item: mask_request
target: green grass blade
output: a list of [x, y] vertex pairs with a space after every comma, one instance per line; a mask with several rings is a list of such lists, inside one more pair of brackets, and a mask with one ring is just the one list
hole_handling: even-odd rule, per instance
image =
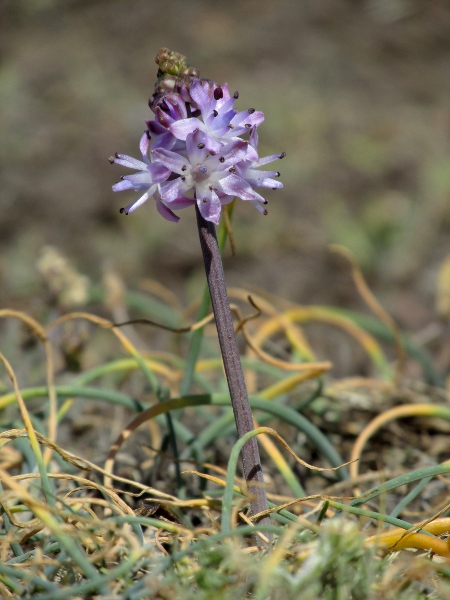
[[370, 489], [362, 496], [354, 500], [350, 504], [350, 506], [356, 507], [366, 503], [370, 500], [397, 488], [423, 479], [437, 476], [438, 475], [450, 473], [450, 463], [446, 463], [440, 465], [419, 469], [392, 479]]

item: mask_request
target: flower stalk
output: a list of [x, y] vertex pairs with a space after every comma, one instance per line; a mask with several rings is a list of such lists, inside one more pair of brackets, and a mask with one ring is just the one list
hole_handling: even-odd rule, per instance
[[[253, 418], [246, 387], [229, 304], [221, 256], [216, 235], [215, 227], [212, 222], [205, 220], [196, 205], [197, 223], [207, 279], [225, 371], [238, 434], [239, 438], [254, 429]], [[255, 515], [268, 509], [268, 504], [257, 440], [254, 436], [243, 446], [242, 457], [244, 475], [250, 497], [251, 514]], [[260, 523], [270, 523], [270, 517], [264, 517]]]

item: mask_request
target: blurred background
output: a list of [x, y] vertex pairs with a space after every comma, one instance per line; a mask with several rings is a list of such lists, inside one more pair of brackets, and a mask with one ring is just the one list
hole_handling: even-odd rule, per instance
[[116, 151], [138, 157], [138, 141], [151, 114], [147, 105], [156, 77], [155, 55], [163, 45], [184, 54], [202, 75], [239, 91], [238, 109], [254, 107], [265, 112], [266, 121], [260, 128], [260, 156], [286, 150], [287, 156], [278, 166], [285, 189], [267, 193], [269, 213], [266, 218], [241, 201], [235, 208], [233, 224], [237, 253], [233, 258], [227, 248], [225, 264], [228, 284], [263, 289], [299, 303], [317, 303], [360, 308], [364, 306], [352, 284], [348, 262], [328, 250], [329, 243], [344, 244], [355, 253], [369, 283], [387, 310], [408, 330], [419, 331], [435, 319], [438, 275], [450, 248], [450, 2], [443, 0], [192, 0], [0, 0], [0, 155], [1, 177], [0, 212], [0, 305], [30, 310], [44, 288], [36, 263], [46, 245], [57, 247], [79, 271], [97, 283], [111, 270], [130, 288], [136, 288], [140, 279], [147, 276], [165, 284], [184, 302], [198, 294], [203, 281], [203, 268], [193, 211], [183, 211], [178, 225], [160, 218], [152, 202], [126, 218], [118, 210], [133, 199], [133, 193], [114, 194], [110, 187], [125, 171], [108, 163], [108, 157]]

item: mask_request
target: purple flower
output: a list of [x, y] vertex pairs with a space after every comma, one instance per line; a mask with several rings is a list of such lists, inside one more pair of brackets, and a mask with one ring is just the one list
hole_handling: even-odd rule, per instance
[[[269, 188], [273, 190], [283, 188], [283, 184], [279, 181], [272, 178], [281, 176], [279, 171], [264, 171], [258, 170], [258, 168], [276, 160], [284, 158], [285, 153], [276, 154], [260, 158], [257, 153], [258, 137], [255, 127], [251, 133], [246, 160], [243, 161], [237, 165], [236, 173], [243, 179], [247, 181], [253, 188], [258, 188], [262, 187]], [[264, 212], [260, 204], [255, 206], [259, 211]]]
[[[201, 213], [205, 219], [217, 224], [220, 217], [222, 203], [229, 203], [235, 195], [241, 197], [241, 192], [238, 188], [231, 194], [226, 190], [229, 186], [221, 184], [227, 181], [234, 170], [234, 166], [245, 158], [247, 151], [247, 142], [238, 139], [223, 146], [217, 154], [210, 153], [207, 148], [207, 135], [202, 131], [196, 130], [186, 137], [186, 147], [187, 157], [162, 148], [157, 149], [152, 152], [155, 161], [159, 162], [180, 176], [161, 187], [161, 195], [164, 202], [167, 206], [172, 207], [173, 203], [183, 201], [193, 200], [185, 195], [189, 192], [193, 193]], [[243, 181], [242, 189], [246, 187]]]
[[[113, 191], [133, 190], [145, 193], [120, 211], [129, 214], [153, 196], [161, 216], [172, 221], [180, 220], [173, 211], [197, 204], [202, 216], [215, 224], [219, 222], [222, 206], [229, 203], [236, 197], [251, 203], [262, 213], [267, 214], [264, 206], [268, 201], [255, 190], [262, 187], [276, 189], [283, 185], [275, 179], [281, 175], [276, 171], [259, 170], [265, 165], [283, 157], [285, 153], [259, 158], [257, 150], [258, 142], [257, 128], [264, 120], [264, 113], [251, 109], [239, 112], [233, 107], [238, 95], [230, 96], [227, 84], [220, 86], [212, 81], [201, 79], [194, 79], [181, 95], [175, 91], [161, 94], [151, 105], [156, 119], [146, 122], [148, 129], [141, 139], [140, 146], [142, 161], [118, 153], [110, 161], [135, 170], [133, 174], [122, 177], [121, 181], [113, 186]], [[249, 132], [248, 141], [242, 138]]]
[[152, 148], [163, 147], [176, 150], [182, 150], [184, 146], [183, 142], [178, 141], [176, 137], [170, 132], [169, 127], [174, 123], [187, 117], [186, 105], [179, 94], [174, 93], [163, 96], [155, 109], [156, 120], [146, 121], [149, 133], [153, 139]]
[[227, 84], [221, 87], [206, 80], [195, 80], [191, 86], [190, 94], [201, 114], [203, 120], [193, 117], [180, 120], [173, 123], [169, 128], [174, 137], [185, 141], [188, 135], [198, 129], [207, 133], [207, 147], [210, 151], [218, 152], [223, 145], [238, 138], [252, 128], [257, 126], [263, 122], [264, 116], [262, 112], [249, 109], [238, 113], [233, 107], [236, 97], [230, 97]]
[[141, 161], [126, 155], [117, 154], [109, 159], [111, 163], [119, 164], [128, 168], [137, 170], [139, 172], [129, 175], [122, 176], [121, 181], [112, 186], [113, 192], [133, 189], [135, 191], [146, 191], [143, 195], [125, 207], [121, 208], [120, 212], [127, 215], [137, 209], [151, 197], [155, 197], [158, 212], [167, 219], [173, 221], [177, 221], [180, 219], [175, 214], [162, 203], [159, 194], [159, 184], [167, 179], [170, 175], [171, 171], [159, 163], [151, 163], [147, 156], [149, 147], [149, 139], [146, 132], [140, 140], [140, 148], [143, 160]]

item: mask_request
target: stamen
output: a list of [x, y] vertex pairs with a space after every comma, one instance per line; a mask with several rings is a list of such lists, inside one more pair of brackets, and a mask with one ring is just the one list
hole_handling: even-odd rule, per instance
[[205, 146], [205, 144], [203, 143], [199, 143], [197, 147], [200, 149], [203, 149]]
[[111, 157], [108, 158], [108, 160], [110, 164], [114, 164], [115, 162], [115, 158], [111, 156]]
[[187, 168], [186, 165], [183, 165], [181, 170], [184, 172], [184, 170], [185, 172]]
[[286, 152], [282, 152], [279, 156], [279, 159], [281, 159], [285, 157], [286, 156]]
[[186, 177], [185, 176], [181, 176], [181, 180], [184, 182], [186, 179]]
[[213, 112], [213, 116], [216, 117], [218, 116], [218, 111], [214, 109]]
[[234, 99], [236, 99], [236, 101], [239, 97], [239, 92], [237, 91], [235, 91], [233, 95]]
[[235, 167], [233, 166], [228, 169], [230, 173], [234, 174], [236, 171]]
[[280, 175], [281, 175], [279, 171], [277, 171], [275, 175], [276, 177], [280, 177]]
[[125, 214], [127, 217], [129, 213], [128, 212], [125, 207], [121, 207], [123, 208], [119, 208], [121, 209], [119, 210], [120, 214]]
[[249, 129], [252, 127], [250, 126], [252, 125], [248, 124], [243, 125], [245, 126], [245, 128]]
[[223, 92], [222, 88], [219, 87], [215, 89], [213, 94], [216, 101], [222, 98], [223, 98]]
[[223, 156], [219, 158], [219, 162], [223, 163], [225, 162], [225, 158]]
[[203, 198], [203, 202], [206, 203], [209, 201], [208, 198], [204, 197], [206, 198]]
[[263, 214], [265, 217], [268, 213], [268, 211], [266, 210], [265, 211], [264, 209]]
[[249, 114], [253, 114], [255, 112], [255, 108], [249, 108], [248, 111]]

